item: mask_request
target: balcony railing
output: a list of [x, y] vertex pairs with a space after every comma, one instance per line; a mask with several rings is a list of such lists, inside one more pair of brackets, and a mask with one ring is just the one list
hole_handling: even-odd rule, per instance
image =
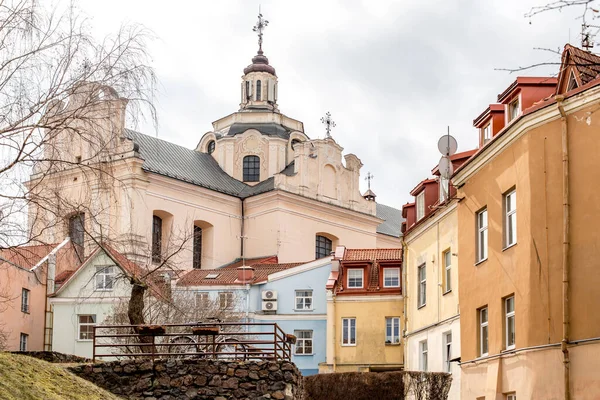
[[93, 359], [104, 358], [122, 359], [131, 357], [162, 358], [195, 358], [237, 360], [291, 360], [293, 345], [296, 339], [293, 335], [288, 335], [275, 323], [268, 323], [212, 322], [210, 323], [197, 323], [154, 325], [98, 325], [93, 327]]

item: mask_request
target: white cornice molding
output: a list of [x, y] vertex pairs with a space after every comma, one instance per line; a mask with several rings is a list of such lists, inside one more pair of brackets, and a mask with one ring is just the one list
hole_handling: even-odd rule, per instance
[[335, 295], [335, 303], [354, 302], [374, 302], [395, 301], [402, 300], [405, 298], [401, 295], [371, 295], [357, 296]]
[[[550, 122], [562, 118], [555, 102], [528, 115], [526, 115], [515, 123], [507, 127], [508, 131], [502, 132], [500, 137], [495, 140], [472, 162], [468, 164], [455, 175], [452, 178], [452, 183], [457, 186], [461, 186], [470, 178], [497, 156], [521, 137], [531, 130]], [[596, 86], [574, 96], [564, 100], [563, 105], [566, 114], [574, 113], [600, 99], [600, 86]]]

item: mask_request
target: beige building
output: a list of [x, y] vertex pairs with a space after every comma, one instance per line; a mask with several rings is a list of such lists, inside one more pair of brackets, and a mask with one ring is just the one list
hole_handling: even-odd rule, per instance
[[600, 179], [598, 164], [600, 118], [597, 113], [600, 97], [599, 58], [567, 44], [558, 78], [519, 78], [474, 122], [482, 136], [482, 148], [454, 174], [453, 182], [458, 188], [458, 225], [461, 328], [461, 391], [463, 399], [597, 399], [600, 395], [600, 315], [595, 311], [600, 303], [600, 275], [598, 271], [600, 206], [595, 183]]
[[[189, 149], [125, 128], [127, 100], [120, 98], [114, 90], [88, 83], [75, 88], [68, 101], [51, 109], [47, 118], [57, 118], [78, 108], [82, 101], [93, 99], [85, 115], [94, 115], [69, 129], [47, 133], [51, 140], [45, 151], [72, 161], [64, 169], [54, 169], [52, 174], [40, 174], [47, 169], [38, 166], [29, 183], [33, 192], [43, 198], [56, 199], [43, 207], [30, 207], [31, 234], [45, 242], [58, 242], [68, 235], [88, 254], [92, 246], [92, 238], [108, 240], [121, 252], [141, 264], [166, 260], [179, 269], [214, 268], [241, 258], [277, 255], [279, 262], [307, 261], [326, 256], [340, 243], [349, 247], [401, 248], [400, 231], [401, 211], [363, 198], [359, 190], [361, 160], [354, 154], [343, 155], [343, 149], [333, 138], [311, 139], [304, 131], [303, 123], [280, 112], [278, 102], [278, 76], [261, 49], [242, 73], [239, 110], [213, 122], [213, 130], [199, 136], [196, 149]], [[95, 132], [84, 140], [80, 132]]]

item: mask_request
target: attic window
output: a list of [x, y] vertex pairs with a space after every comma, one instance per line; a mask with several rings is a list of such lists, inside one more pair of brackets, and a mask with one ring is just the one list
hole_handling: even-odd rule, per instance
[[578, 86], [578, 84], [574, 74], [572, 70], [571, 72], [569, 82], [567, 89], [567, 91], [570, 91], [577, 88]]
[[481, 129], [482, 133], [482, 143], [485, 144], [491, 139], [491, 122]]
[[508, 107], [508, 112], [509, 122], [515, 119], [519, 116], [521, 111], [520, 108], [520, 100], [518, 96], [517, 98], [510, 103]]
[[220, 275], [217, 273], [211, 273], [206, 275], [205, 279], [215, 279]]
[[208, 143], [207, 150], [208, 154], [212, 154], [215, 150], [216, 145], [214, 140], [213, 140]]
[[424, 190], [416, 196], [416, 217], [417, 221], [423, 218], [425, 213], [425, 202], [424, 195], [425, 197], [425, 192]]

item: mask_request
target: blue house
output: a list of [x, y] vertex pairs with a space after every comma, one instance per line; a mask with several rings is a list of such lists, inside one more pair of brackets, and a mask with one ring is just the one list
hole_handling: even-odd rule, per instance
[[[176, 289], [180, 291], [192, 292], [197, 300], [215, 302], [220, 308], [228, 308], [246, 318], [249, 322], [276, 323], [285, 333], [293, 334], [298, 338], [293, 350], [292, 360], [305, 376], [318, 373], [318, 364], [326, 361], [326, 283], [331, 270], [331, 256], [303, 264], [267, 264], [257, 263], [248, 268], [225, 267], [212, 270], [193, 270], [186, 274], [177, 284]], [[202, 306], [196, 302], [197, 308]]]

